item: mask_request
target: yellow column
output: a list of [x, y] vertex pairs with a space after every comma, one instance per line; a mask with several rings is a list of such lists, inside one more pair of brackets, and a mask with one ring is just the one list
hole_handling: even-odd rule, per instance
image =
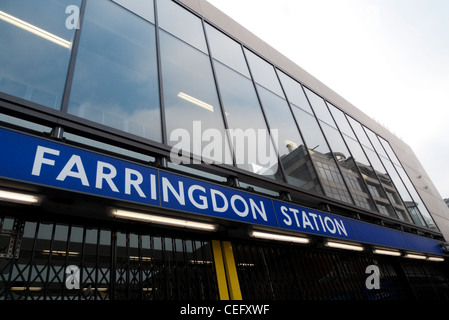
[[235, 261], [232, 248], [232, 244], [228, 241], [222, 242], [222, 247], [225, 267], [230, 297], [231, 300], [242, 300], [242, 298], [237, 273]]
[[212, 247], [214, 260], [215, 268], [216, 273], [220, 300], [229, 300], [229, 296], [226, 277], [225, 269], [223, 261], [223, 255], [220, 242], [216, 240], [212, 240]]

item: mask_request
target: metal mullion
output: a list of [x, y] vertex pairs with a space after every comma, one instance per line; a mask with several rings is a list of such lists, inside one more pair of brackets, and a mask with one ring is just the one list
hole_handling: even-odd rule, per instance
[[369, 198], [375, 206], [378, 212], [376, 213], [380, 213], [380, 212], [374, 199], [369, 189], [366, 181], [363, 177], [362, 173], [357, 163], [355, 158], [352, 153], [343, 135], [342, 131], [341, 131], [337, 122], [334, 116], [330, 110], [328, 103], [325, 99], [323, 99], [326, 107], [329, 112], [329, 113], [335, 124], [336, 128], [340, 135], [343, 141], [343, 142], [352, 158], [356, 167], [361, 180], [362, 180], [367, 192], [366, 192], [369, 197]]
[[[97, 230], [97, 238], [95, 256], [96, 254], [95, 261], [95, 281], [93, 293], [94, 295], [94, 300], [97, 300], [97, 296], [99, 295], [98, 287], [99, 283], [98, 284], [99, 262], [99, 256], [100, 236], [101, 230], [99, 227]], [[101, 300], [101, 295], [100, 298]]]
[[[252, 73], [243, 45], [241, 43], [241, 46], [244, 58], [250, 75], [251, 81], [253, 85], [262, 114], [265, 121], [265, 124], [268, 130], [270, 131], [270, 129], [269, 122], [266, 115], [259, 93], [257, 89], [257, 85]], [[282, 180], [283, 182], [288, 184], [287, 178], [281, 161], [279, 155], [278, 147], [273, 138], [271, 132], [269, 133], [270, 139], [270, 140], [273, 144], [273, 146], [276, 152], [276, 156], [278, 161], [279, 169], [282, 176]], [[275, 179], [273, 180], [276, 180], [276, 173], [273, 174], [273, 175]], [[274, 66], [270, 64], [273, 68], [274, 68]]]
[[[323, 184], [316, 168], [316, 166], [314, 162], [310, 153], [310, 149], [309, 149], [305, 140], [298, 122], [295, 115], [293, 111], [293, 108], [288, 98], [283, 85], [280, 79], [277, 68], [275, 68], [275, 73], [280, 84], [281, 89], [283, 93], [288, 106], [296, 127], [298, 131], [307, 153], [307, 155], [311, 164], [318, 181], [319, 185], [320, 188], [324, 196], [326, 194], [324, 189]], [[297, 82], [301, 88], [302, 91], [302, 85], [298, 82]]]
[[81, 300], [83, 296], [82, 293], [83, 288], [84, 272], [84, 266], [85, 250], [86, 240], [87, 230], [85, 226], [83, 228], [82, 244], [81, 249], [81, 253], [80, 272], [80, 289], [78, 295], [78, 299]]
[[[411, 199], [415, 202], [415, 201], [403, 180], [389, 154], [384, 146], [380, 140], [378, 135], [374, 132], [373, 133], [375, 134], [376, 138], [379, 142], [381, 147], [384, 151], [392, 165], [393, 169], [395, 170], [404, 186]], [[429, 211], [426, 205], [417, 191], [416, 187], [415, 186], [411, 180], [408, 174], [405, 170], [404, 167], [395, 153], [389, 142], [384, 139], [390, 146], [391, 151], [392, 150], [393, 154], [397, 159], [400, 163], [399, 164], [402, 169], [409, 180], [412, 186], [420, 199], [422, 204], [423, 204], [427, 211]], [[406, 211], [410, 218], [413, 223], [413, 219], [408, 211], [407, 207], [405, 206], [405, 202], [402, 198], [402, 196], [398, 193], [405, 207]], [[427, 223], [418, 207], [417, 208], [425, 224], [428, 228], [430, 228]], [[431, 217], [433, 221], [433, 217], [431, 216]]]
[[67, 113], [71, 89], [74, 75], [76, 60], [78, 52], [81, 34], [82, 26], [84, 20], [86, 5], [86, 0], [81, 0], [81, 5], [79, 15], [79, 28], [76, 29], [73, 43], [71, 55], [66, 80], [63, 96], [61, 108], [61, 112]]
[[165, 103], [163, 83], [162, 73], [161, 52], [160, 44], [159, 25], [158, 11], [157, 4], [157, 0], [153, 1], [154, 8], [155, 38], [156, 49], [157, 71], [158, 69], [159, 98], [161, 118], [161, 125], [162, 143], [166, 145], [168, 144], [167, 139], [166, 125], [165, 108]]
[[[224, 109], [224, 105], [222, 97], [220, 88], [218, 83], [218, 79], [215, 68], [214, 61], [211, 53], [209, 41], [207, 32], [205, 26], [205, 22], [204, 18], [201, 18], [202, 26], [205, 37], [206, 47], [209, 54], [208, 54], [211, 66], [212, 73], [219, 103], [223, 122], [225, 127], [226, 136], [228, 137], [228, 142], [234, 167], [236, 166], [236, 162], [235, 155], [233, 148], [231, 144], [231, 137], [228, 131], [229, 127]], [[223, 151], [227, 150], [225, 148]]]
[[[321, 125], [320, 120], [317, 116], [313, 106], [307, 94], [304, 89], [304, 86], [302, 86], [303, 92], [308, 102], [314, 116], [322, 135], [323, 136], [328, 147], [331, 153], [333, 159], [338, 171], [340, 174], [342, 178], [344, 184], [352, 201], [352, 205], [358, 207], [355, 202], [352, 193], [349, 188], [346, 180], [338, 163], [337, 159], [336, 159], [333, 151]], [[325, 101], [319, 94], [318, 97], [322, 99], [324, 103]], [[347, 201], [338, 200], [342, 202], [346, 202]], [[312, 90], [311, 91], [314, 93]]]
[[[381, 157], [378, 153], [364, 127], [365, 126], [360, 123], [362, 131], [363, 131], [371, 145], [372, 149], [377, 157], [378, 157], [380, 163], [384, 169], [392, 184], [394, 189], [398, 195], [404, 208], [408, 214], [408, 212], [407, 208], [405, 205], [403, 201], [402, 197], [399, 193], [395, 184], [390, 175], [383, 162]], [[399, 220], [398, 216], [396, 212], [394, 204], [392, 202], [388, 196], [387, 192], [380, 178], [378, 178], [380, 183], [380, 185], [393, 210], [393, 213], [396, 219]], [[414, 224], [413, 220], [412, 218], [412, 223]], [[363, 149], [363, 145], [361, 144], [362, 145], [362, 149]], [[357, 135], [356, 136], [358, 139]]]

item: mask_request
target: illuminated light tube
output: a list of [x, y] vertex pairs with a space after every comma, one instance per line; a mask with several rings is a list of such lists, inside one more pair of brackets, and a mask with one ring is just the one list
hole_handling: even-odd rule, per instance
[[355, 244], [344, 243], [340, 242], [328, 241], [324, 244], [328, 247], [341, 249], [357, 251], [363, 251], [364, 249], [362, 246]]
[[187, 101], [205, 109], [209, 111], [214, 112], [214, 107], [211, 105], [182, 92], [179, 92], [177, 96]]
[[44, 254], [62, 256], [76, 256], [80, 255], [80, 252], [74, 252], [68, 251], [70, 252], [59, 250], [43, 250], [42, 253]]
[[194, 229], [208, 231], [214, 231], [217, 229], [217, 225], [186, 220], [172, 218], [153, 215], [139, 213], [130, 211], [114, 209], [112, 214], [117, 218], [128, 219], [165, 225]]
[[427, 260], [430, 261], [439, 262], [443, 262], [445, 259], [442, 257], [427, 257]]
[[69, 49], [72, 43], [68, 41], [53, 34], [46, 31], [15, 17], [4, 12], [0, 10], [0, 19], [15, 26], [27, 31], [47, 40], [66, 48]]
[[43, 288], [41, 287], [10, 287], [10, 290], [13, 291], [26, 291], [24, 290], [33, 291], [42, 291]]
[[423, 255], [415, 254], [408, 253], [408, 255], [407, 253], [404, 257], [406, 258], [417, 259], [423, 260], [427, 259], [427, 257]]
[[36, 204], [40, 201], [40, 197], [32, 195], [22, 193], [6, 191], [4, 190], [0, 190], [0, 201], [8, 201], [17, 203], [32, 204]]
[[310, 242], [311, 241], [307, 238], [303, 237], [299, 237], [283, 235], [270, 233], [256, 231], [252, 231], [249, 236], [253, 237], [263, 239], [279, 241], [306, 244]]
[[381, 249], [375, 249], [374, 248], [373, 253], [377, 254], [393, 256], [401, 256], [401, 252], [393, 250]]

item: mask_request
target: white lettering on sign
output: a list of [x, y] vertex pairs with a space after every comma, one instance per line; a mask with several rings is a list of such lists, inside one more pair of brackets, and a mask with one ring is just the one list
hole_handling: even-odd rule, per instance
[[[82, 157], [74, 154], [70, 158], [64, 165], [55, 179], [58, 181], [65, 182], [67, 178], [71, 177], [79, 180], [81, 185], [86, 187], [90, 187], [89, 178], [95, 182], [95, 188], [101, 190], [106, 187], [116, 193], [121, 192], [116, 182], [119, 173], [113, 164], [101, 161], [96, 161], [96, 169], [95, 177], [88, 177], [85, 168]], [[124, 172], [120, 172], [122, 179], [119, 181], [124, 181], [122, 189], [127, 196], [136, 193], [140, 198], [145, 198], [149, 195], [152, 200], [157, 200], [157, 186], [156, 175], [152, 174], [148, 177], [144, 177], [141, 172], [130, 168], [124, 168]], [[60, 150], [52, 149], [38, 145], [35, 156], [32, 171], [32, 175], [40, 177], [45, 167], [55, 167], [61, 153]], [[145, 179], [149, 178], [150, 186], [149, 194], [145, 194], [141, 186]]]
[[281, 206], [280, 210], [284, 217], [282, 220], [283, 223], [288, 226], [295, 226], [306, 231], [308, 229], [312, 231], [321, 231], [327, 233], [348, 236], [344, 222], [340, 219], [334, 218], [333, 219], [328, 216], [323, 217], [319, 214], [305, 211], [304, 210], [300, 213], [298, 209], [293, 208], [289, 208], [286, 206]]

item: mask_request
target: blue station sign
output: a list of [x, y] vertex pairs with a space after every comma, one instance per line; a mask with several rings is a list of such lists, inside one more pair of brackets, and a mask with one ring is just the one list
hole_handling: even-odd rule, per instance
[[443, 254], [438, 242], [435, 240], [304, 207], [251, 193], [127, 161], [78, 148], [54, 141], [6, 129], [0, 127], [0, 178], [9, 179], [93, 195], [132, 202], [165, 209], [209, 216], [219, 219], [233, 220], [253, 225], [266, 226], [309, 234], [379, 245], [434, 254]]

